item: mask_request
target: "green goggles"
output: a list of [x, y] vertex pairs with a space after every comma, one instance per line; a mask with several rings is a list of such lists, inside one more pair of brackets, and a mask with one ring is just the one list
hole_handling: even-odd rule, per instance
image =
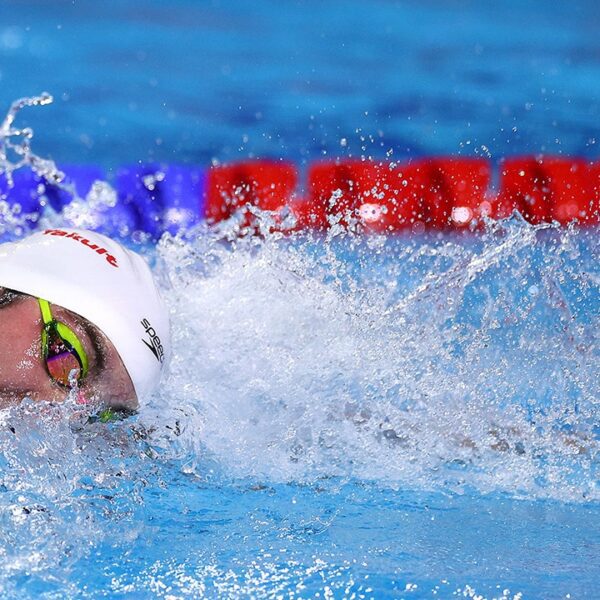
[[88, 374], [88, 359], [82, 344], [76, 334], [65, 324], [54, 319], [52, 315], [49, 302], [38, 297], [38, 302], [42, 313], [43, 327], [41, 337], [42, 353], [48, 373], [53, 380], [63, 386], [71, 388], [78, 384]]

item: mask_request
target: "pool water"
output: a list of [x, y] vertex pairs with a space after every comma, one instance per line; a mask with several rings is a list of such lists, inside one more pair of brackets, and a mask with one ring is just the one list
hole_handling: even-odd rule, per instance
[[344, 234], [328, 239], [246, 239], [233, 244], [202, 228], [183, 238], [164, 238], [152, 252], [172, 314], [175, 351], [171, 371], [160, 393], [135, 417], [115, 424], [90, 423], [75, 405], [25, 405], [1, 412], [0, 446], [2, 461], [2, 590], [5, 595], [60, 597], [180, 597], [204, 595], [215, 597], [454, 597], [593, 597], [598, 575], [598, 438], [597, 419], [598, 245], [596, 232], [537, 230], [516, 218], [481, 238], [361, 238]]
[[[0, 411], [0, 592], [3, 597], [262, 598], [595, 598], [600, 567], [600, 504], [598, 438], [600, 287], [598, 230], [530, 226], [517, 215], [479, 235], [361, 236], [342, 231], [236, 239], [234, 219], [214, 231], [203, 225], [150, 246], [137, 235], [128, 242], [151, 260], [172, 316], [175, 354], [162, 388], [137, 415], [115, 424], [92, 422], [77, 405], [24, 404]], [[47, 89], [58, 101], [19, 114], [19, 123], [33, 126], [35, 153], [64, 162], [93, 162], [108, 167], [151, 159], [202, 164], [258, 155], [290, 158], [300, 165], [325, 155], [417, 156], [438, 153], [482, 154], [494, 160], [511, 153], [553, 151], [595, 158], [598, 104], [597, 9], [592, 1], [554, 7], [541, 2], [508, 2], [499, 19], [497, 5], [469, 2], [274, 4], [170, 2], [40, 3], [29, 1], [0, 6], [1, 95], [5, 102]], [[65, 216], [48, 210], [39, 226], [63, 224]], [[15, 232], [13, 221], [2, 224], [2, 233]]]

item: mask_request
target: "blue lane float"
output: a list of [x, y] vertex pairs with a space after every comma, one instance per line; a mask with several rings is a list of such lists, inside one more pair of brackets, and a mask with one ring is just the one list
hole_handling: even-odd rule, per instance
[[[81, 222], [88, 228], [112, 235], [127, 235], [134, 231], [142, 231], [156, 239], [166, 231], [173, 233], [195, 225], [204, 218], [206, 174], [202, 169], [177, 165], [148, 164], [123, 167], [116, 172], [113, 183], [117, 194], [115, 206], [100, 205], [95, 207], [91, 203], [86, 207], [85, 216], [81, 215]], [[13, 172], [13, 186], [9, 187], [6, 177], [0, 175], [0, 193], [11, 207], [19, 205], [23, 214], [31, 215], [27, 222], [33, 227], [47, 205], [58, 213], [64, 211], [77, 197], [85, 200], [95, 181], [106, 181], [106, 175], [100, 167], [90, 166], [66, 165], [59, 168], [66, 175], [61, 185], [53, 185], [26, 168]], [[80, 215], [71, 211], [70, 218], [74, 225], [79, 224]]]
[[163, 166], [159, 165], [140, 165], [120, 169], [116, 176], [116, 187], [118, 194], [118, 203], [126, 208], [133, 216], [135, 220], [134, 229], [141, 230], [156, 238], [166, 231], [173, 233], [194, 225], [203, 219], [206, 178], [205, 172], [196, 168], [174, 165]]
[[19, 209], [18, 213], [13, 213], [15, 216], [28, 215], [20, 221], [24, 227], [34, 228], [36, 223], [40, 216], [45, 203], [44, 198], [45, 187], [41, 179], [36, 174], [29, 170], [22, 169], [15, 171], [12, 175], [13, 183], [10, 187], [8, 181], [4, 174], [0, 174], [0, 197], [5, 199], [11, 209], [15, 209], [18, 205]]
[[[65, 174], [64, 184], [68, 186], [72, 186], [77, 196], [81, 198], [85, 198], [91, 189], [94, 182], [105, 180], [106, 177], [104, 172], [100, 167], [87, 165], [68, 165], [61, 166], [60, 170]], [[50, 206], [57, 212], [61, 212], [73, 199], [73, 195], [68, 191], [66, 187], [61, 187], [44, 182], [45, 184], [45, 195]]]

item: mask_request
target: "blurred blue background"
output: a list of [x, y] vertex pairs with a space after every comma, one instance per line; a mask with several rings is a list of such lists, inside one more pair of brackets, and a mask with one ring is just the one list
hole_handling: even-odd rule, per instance
[[600, 8], [596, 0], [562, 3], [544, 0], [491, 2], [469, 0], [343, 1], [298, 0], [283, 2], [164, 0], [122, 1], [4, 0], [0, 5], [0, 105], [3, 111], [17, 97], [48, 91], [56, 97], [55, 105], [24, 111], [18, 122], [35, 127], [34, 150], [63, 163], [94, 163], [109, 167], [124, 163], [154, 160], [200, 165], [248, 157], [287, 157], [301, 164], [319, 157], [358, 155], [403, 157], [443, 153], [499, 157], [510, 154], [545, 152], [597, 156], [600, 79]]

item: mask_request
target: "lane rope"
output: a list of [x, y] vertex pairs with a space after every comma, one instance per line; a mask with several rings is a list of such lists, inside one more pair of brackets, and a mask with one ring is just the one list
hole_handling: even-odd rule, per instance
[[[400, 162], [363, 161], [350, 159], [318, 162], [309, 165], [303, 182], [296, 166], [288, 161], [264, 160], [245, 161], [203, 169], [189, 166], [152, 164], [118, 168], [111, 182], [117, 193], [115, 205], [104, 209], [97, 228], [105, 230], [124, 223], [132, 230], [144, 231], [156, 239], [165, 231], [175, 232], [203, 220], [218, 222], [249, 206], [276, 214], [281, 211], [293, 214], [296, 229], [326, 229], [335, 223], [381, 233], [406, 230], [420, 232], [430, 229], [478, 231], [484, 217], [498, 219], [506, 217], [516, 210], [531, 223], [555, 222], [589, 227], [600, 223], [600, 163], [572, 157], [544, 156], [507, 157], [495, 166], [484, 158], [436, 157]], [[14, 184], [11, 189], [0, 175], [0, 194], [12, 206], [19, 204], [23, 213], [38, 215], [47, 204], [58, 213], [71, 203], [72, 195], [63, 188], [44, 181], [30, 171], [18, 170], [13, 174]], [[75, 186], [80, 197], [86, 197], [95, 181], [108, 179], [102, 169], [92, 165], [68, 165], [61, 168], [66, 176], [63, 183]]]

